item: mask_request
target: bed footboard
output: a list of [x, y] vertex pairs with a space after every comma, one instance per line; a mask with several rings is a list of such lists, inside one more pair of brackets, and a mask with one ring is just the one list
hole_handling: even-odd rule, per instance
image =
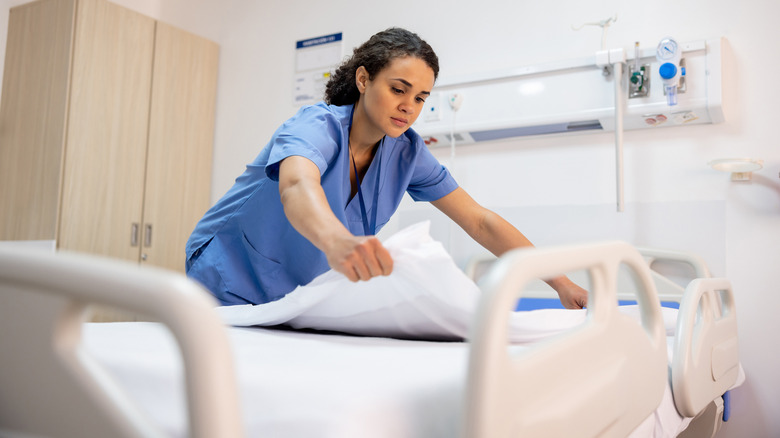
[[[656, 409], [661, 400], [667, 380], [666, 336], [659, 302], [647, 264], [639, 253], [625, 242], [608, 243], [557, 248], [516, 250], [501, 257], [481, 283], [483, 295], [472, 329], [464, 431], [467, 438], [527, 436], [625, 437]], [[588, 317], [584, 325], [540, 343], [518, 354], [508, 348], [509, 313], [527, 283], [538, 278], [550, 278], [564, 273], [587, 269], [591, 279]], [[617, 277], [620, 264], [629, 266], [637, 288], [642, 324], [617, 310]]]
[[136, 410], [125, 395], [80, 347], [81, 329], [87, 305], [91, 303], [116, 307], [149, 316], [165, 324], [176, 339], [184, 358], [188, 400], [190, 437], [243, 437], [232, 358], [227, 335], [213, 308], [217, 304], [202, 288], [179, 274], [91, 256], [68, 254], [55, 254], [32, 250], [0, 248], [0, 356], [0, 435], [79, 437], [143, 437], [162, 436], [161, 431]]

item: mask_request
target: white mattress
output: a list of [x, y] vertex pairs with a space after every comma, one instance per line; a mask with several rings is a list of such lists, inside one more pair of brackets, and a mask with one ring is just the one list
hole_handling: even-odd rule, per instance
[[[464, 343], [414, 341], [295, 332], [262, 328], [234, 328], [229, 330], [233, 347], [247, 436], [292, 437], [451, 437], [456, 435], [458, 404], [465, 380], [467, 349]], [[162, 326], [152, 323], [110, 323], [106, 324], [86, 324], [84, 332], [85, 349], [106, 368], [153, 419], [174, 436], [186, 436], [185, 399], [181, 363], [172, 337]]]
[[[465, 388], [468, 344], [457, 342], [431, 342], [317, 333], [264, 328], [229, 328], [234, 355], [247, 436], [292, 437], [394, 437], [449, 438], [457, 435], [461, 415], [460, 402]], [[84, 345], [86, 352], [95, 357], [152, 419], [173, 436], [187, 436], [185, 400], [182, 366], [172, 337], [162, 326], [155, 323], [91, 323], [84, 326]], [[631, 436], [675, 436], [688, 425], [674, 407], [668, 387], [663, 403]]]

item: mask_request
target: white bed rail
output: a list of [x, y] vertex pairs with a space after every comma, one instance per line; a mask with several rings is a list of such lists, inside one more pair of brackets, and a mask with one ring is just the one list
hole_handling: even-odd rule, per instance
[[687, 277], [691, 280], [698, 278], [708, 278], [712, 276], [710, 271], [704, 259], [695, 254], [681, 251], [642, 247], [637, 247], [637, 249], [644, 258], [650, 267], [659, 296], [662, 302], [670, 301], [680, 303], [686, 289], [655, 270], [654, 264], [657, 262], [686, 265], [692, 269], [693, 273], [692, 277]]
[[[472, 330], [464, 431], [466, 438], [530, 436], [625, 437], [656, 409], [660, 402], [667, 382], [666, 336], [659, 302], [647, 264], [639, 253], [625, 242], [597, 244], [557, 248], [515, 250], [502, 256], [480, 284], [484, 294]], [[508, 347], [508, 327], [509, 313], [528, 282], [538, 278], [550, 278], [567, 272], [587, 269], [591, 278], [588, 318], [583, 326], [540, 343], [520, 354], [514, 354]], [[621, 263], [630, 268], [637, 287], [642, 325], [617, 310], [617, 275]]]
[[697, 255], [691, 253], [673, 250], [668, 250], [655, 248], [641, 247], [636, 248], [645, 258], [647, 262], [652, 268], [652, 264], [656, 261], [678, 262], [689, 265], [694, 270], [695, 278], [706, 278], [711, 277], [710, 271], [704, 259]]
[[20, 248], [0, 248], [0, 369], [0, 436], [113, 437], [156, 437], [164, 434], [143, 416], [96, 363], [83, 353], [79, 343], [86, 306], [91, 303], [114, 306], [151, 317], [165, 324], [175, 337], [184, 357], [189, 415], [190, 437], [243, 437], [232, 358], [227, 335], [213, 308], [217, 304], [201, 287], [179, 274], [96, 257], [72, 254], [56, 254]]
[[697, 415], [714, 399], [722, 395], [737, 382], [739, 371], [739, 363], [736, 312], [733, 292], [730, 282], [723, 278], [708, 278], [691, 281], [681, 303], [674, 343], [674, 361], [671, 371], [673, 392], [676, 406], [680, 414], [691, 417]]
[[[635, 247], [644, 258], [649, 267], [659, 299], [663, 302], [681, 302], [685, 287], [678, 284], [656, 271], [653, 265], [657, 262], [685, 265], [691, 268], [693, 275], [690, 279], [712, 277], [705, 261], [697, 255], [686, 252], [645, 247]], [[492, 255], [483, 254], [472, 258], [464, 269], [466, 275], [476, 281], [482, 276], [497, 259]], [[522, 295], [529, 298], [558, 298], [557, 293], [543, 282], [539, 280], [530, 283], [528, 288]], [[618, 299], [625, 300], [632, 300], [635, 294], [630, 285], [622, 284], [623, 278], [619, 276], [618, 283]], [[587, 287], [587, 278], [583, 277], [584, 272], [573, 272], [568, 275], [577, 284]]]

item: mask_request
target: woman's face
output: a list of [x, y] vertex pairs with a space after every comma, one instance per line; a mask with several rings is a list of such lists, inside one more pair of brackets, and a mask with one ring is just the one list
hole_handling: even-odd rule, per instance
[[408, 56], [394, 59], [371, 80], [363, 67], [359, 68], [356, 77], [361, 95], [360, 99], [371, 130], [381, 131], [380, 136], [385, 134], [391, 137], [397, 137], [403, 134], [415, 121], [421, 112], [425, 101], [429, 96], [434, 84], [434, 73], [424, 60], [412, 56]]

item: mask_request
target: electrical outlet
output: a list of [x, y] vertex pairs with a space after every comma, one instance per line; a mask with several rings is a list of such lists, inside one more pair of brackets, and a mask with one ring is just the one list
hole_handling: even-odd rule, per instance
[[426, 100], [425, 105], [423, 109], [424, 113], [424, 120], [427, 122], [433, 122], [442, 120], [441, 96], [439, 92], [435, 92], [430, 94]]

